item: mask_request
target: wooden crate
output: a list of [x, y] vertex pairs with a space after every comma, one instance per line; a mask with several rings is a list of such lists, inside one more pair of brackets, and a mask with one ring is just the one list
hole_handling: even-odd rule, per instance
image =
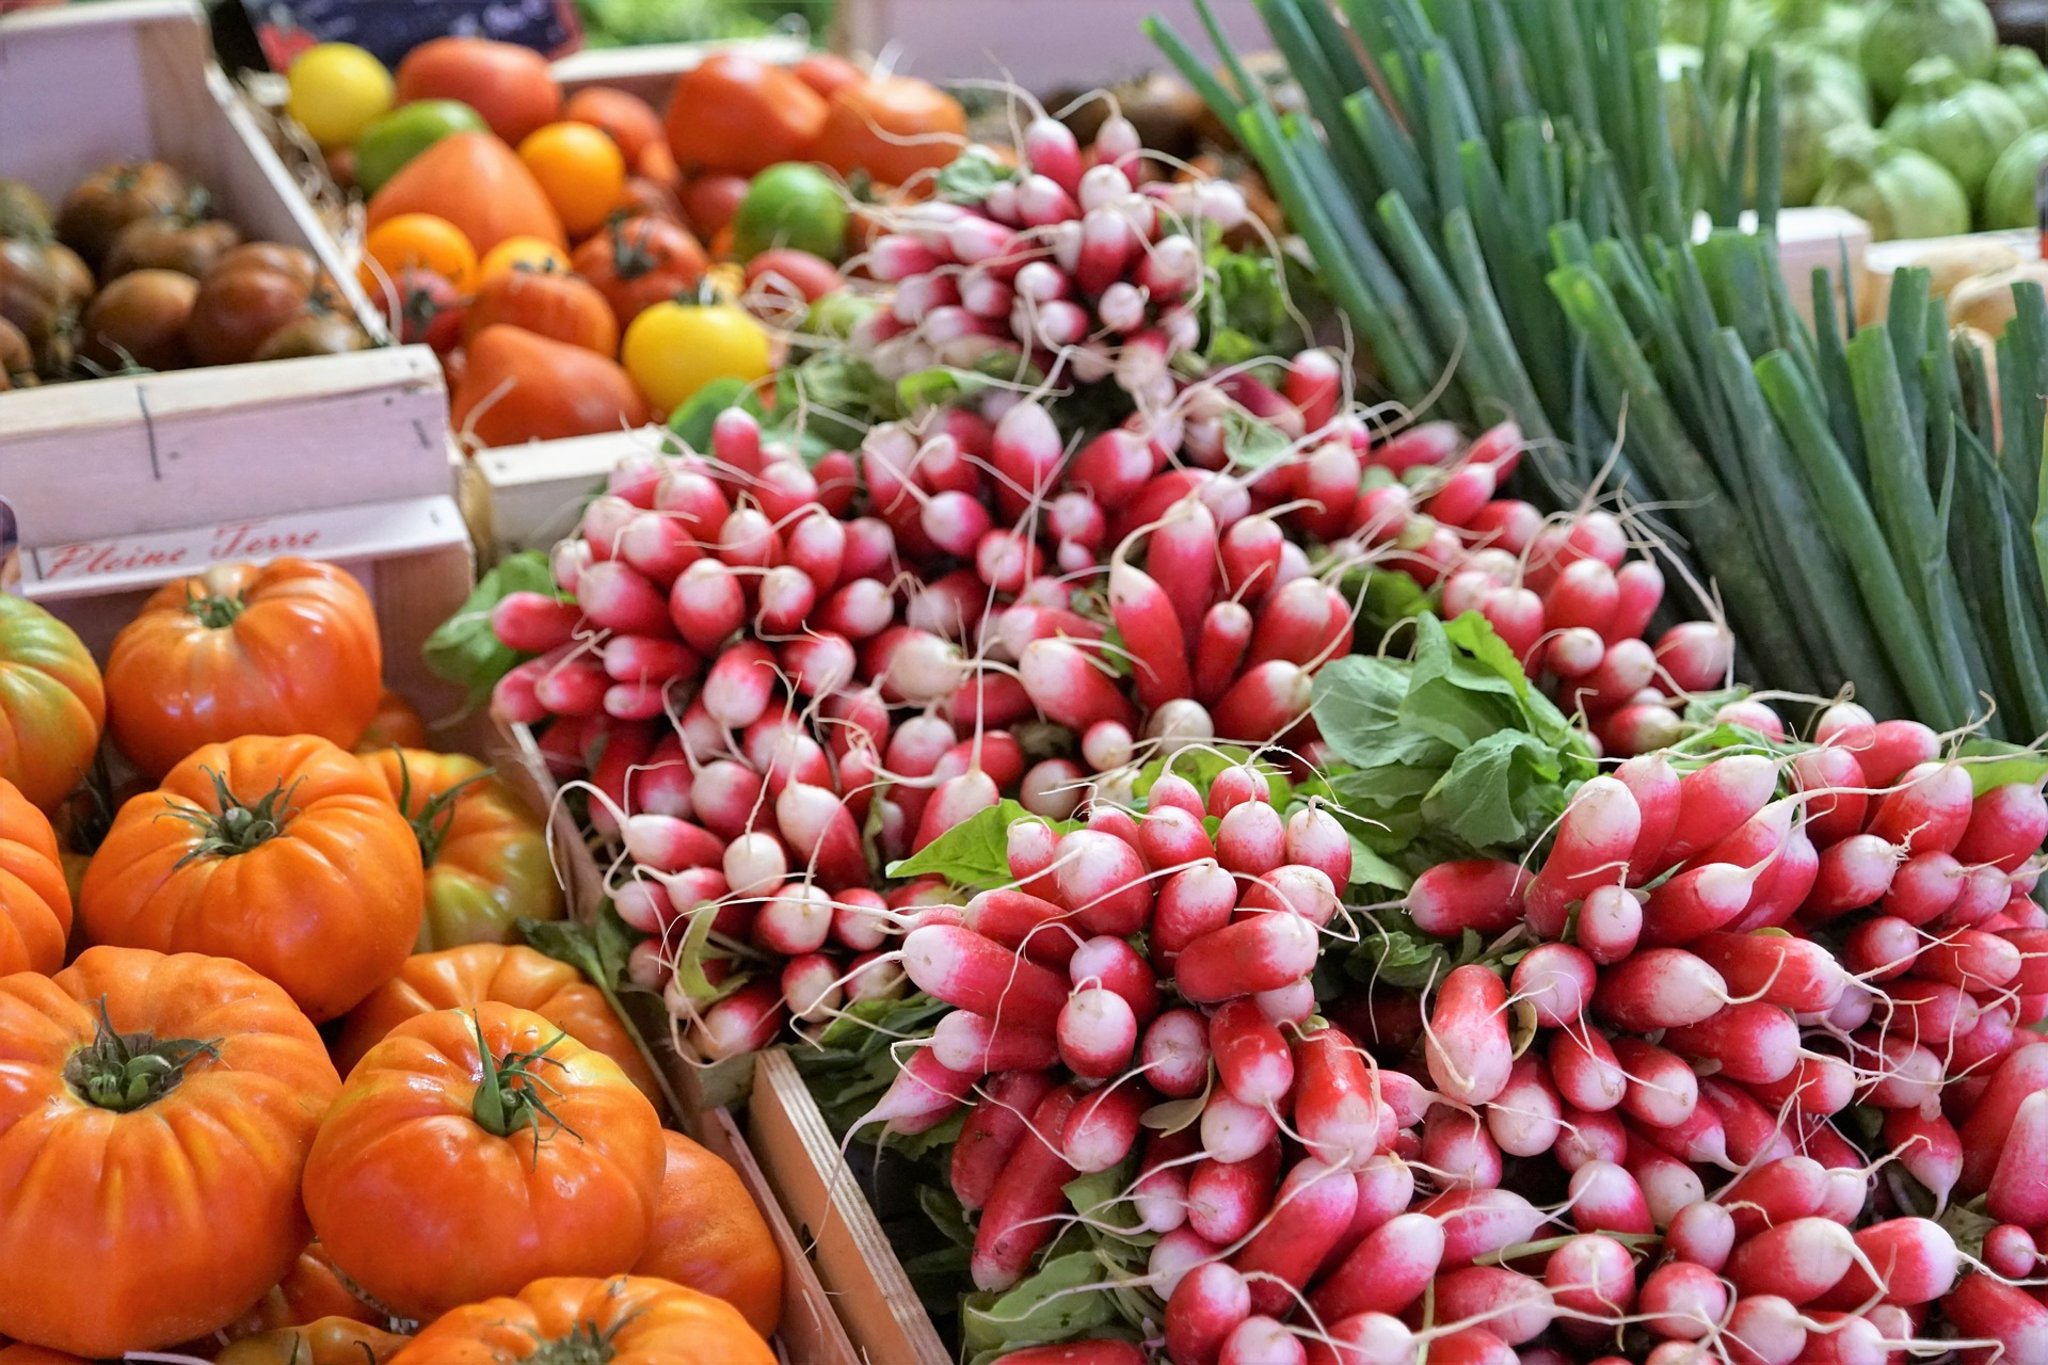
[[485, 450], [470, 462], [489, 491], [493, 549], [500, 556], [530, 549], [545, 551], [575, 530], [584, 503], [623, 459], [668, 449], [665, 428], [652, 427]]
[[874, 1365], [948, 1365], [952, 1360], [819, 1110], [788, 1055], [779, 1048], [759, 1056], [747, 1109], [750, 1141], [789, 1217], [802, 1230], [820, 1281], [832, 1297], [855, 1344]]
[[[894, 54], [893, 68], [935, 81], [1004, 78], [1034, 92], [1107, 85], [1159, 69], [1166, 61], [1141, 27], [1148, 14], [1161, 14], [1202, 53], [1208, 50], [1193, 0], [841, 0], [835, 46], [861, 54]], [[1234, 42], [1246, 49], [1264, 49], [1270, 42], [1251, 0], [1213, 0], [1214, 10]]]
[[591, 86], [607, 86], [635, 94], [659, 110], [665, 109], [677, 75], [693, 68], [718, 51], [737, 51], [769, 64], [790, 64], [801, 58], [809, 48], [802, 38], [790, 34], [749, 39], [586, 49], [552, 61], [550, 72], [568, 95]]
[[[205, 186], [219, 215], [235, 223], [247, 237], [305, 247], [333, 277], [349, 307], [372, 335], [384, 335], [383, 319], [360, 289], [344, 257], [212, 55], [204, 10], [193, 0], [111, 0], [107, 3], [30, 10], [0, 17], [0, 175], [25, 181], [55, 205], [77, 182], [105, 164], [136, 158], [164, 159]], [[150, 395], [174, 403], [177, 389], [226, 371], [236, 383], [252, 379], [255, 369], [240, 366], [149, 376]], [[5, 457], [17, 394], [0, 394], [0, 459]], [[338, 454], [344, 435], [333, 435]]]

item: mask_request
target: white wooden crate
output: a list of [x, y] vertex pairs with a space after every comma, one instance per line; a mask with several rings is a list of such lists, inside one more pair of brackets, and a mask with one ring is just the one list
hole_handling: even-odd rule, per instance
[[676, 77], [719, 51], [740, 51], [765, 63], [784, 65], [798, 61], [808, 49], [801, 37], [773, 34], [766, 37], [713, 42], [657, 44], [633, 47], [583, 49], [553, 61], [549, 71], [567, 95], [591, 86], [605, 86], [633, 93], [660, 110], [666, 108]]
[[[891, 50], [895, 69], [933, 80], [1007, 77], [1029, 91], [1103, 86], [1163, 67], [1166, 61], [1141, 27], [1146, 16], [1158, 12], [1201, 53], [1210, 50], [1192, 0], [841, 0], [837, 45], [849, 50], [878, 55]], [[1214, 11], [1234, 42], [1251, 51], [1271, 44], [1250, 0], [1212, 0]]]

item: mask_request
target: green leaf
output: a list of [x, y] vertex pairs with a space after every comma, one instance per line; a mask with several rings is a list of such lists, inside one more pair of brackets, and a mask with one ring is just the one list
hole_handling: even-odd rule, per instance
[[2019, 783], [2038, 785], [2048, 776], [2048, 754], [1995, 740], [1973, 739], [1964, 743], [1961, 752], [1966, 761], [1965, 765], [1972, 778], [1974, 795], [1980, 796], [1997, 787]]
[[668, 421], [668, 430], [693, 451], [704, 452], [710, 450], [713, 426], [717, 417], [726, 410], [737, 407], [748, 412], [758, 420], [764, 419], [764, 412], [752, 385], [738, 378], [722, 377], [710, 381], [671, 415]]
[[936, 367], [906, 375], [896, 386], [896, 406], [907, 415], [931, 409], [953, 405], [975, 397], [994, 386], [994, 379], [972, 371], [950, 367]]
[[999, 1295], [985, 1293], [968, 1296], [962, 1314], [962, 1343], [969, 1354], [998, 1348], [1013, 1349], [1025, 1345], [1070, 1340], [1111, 1321], [1115, 1309], [1103, 1283], [1105, 1267], [1093, 1252], [1081, 1251], [1055, 1257], [1012, 1289]]
[[1442, 623], [1429, 615], [1417, 619], [1417, 644], [1413, 674], [1399, 713], [1403, 722], [1462, 748], [1515, 724], [1526, 679], [1518, 683], [1503, 676], [1492, 666], [1454, 647]]
[[1290, 438], [1275, 425], [1252, 416], [1236, 406], [1226, 412], [1224, 420], [1224, 447], [1231, 465], [1237, 469], [1247, 471], [1262, 471], [1289, 457], [1294, 449]]
[[1009, 869], [1007, 850], [1008, 827], [1022, 821], [1041, 821], [1062, 832], [1075, 827], [1073, 822], [1048, 821], [1031, 813], [1018, 802], [1006, 799], [949, 829], [911, 857], [892, 864], [886, 871], [891, 880], [905, 880], [937, 875], [955, 886], [973, 890], [984, 890], [1011, 885], [1015, 879]]
[[1405, 915], [1387, 911], [1361, 924], [1362, 942], [1345, 962], [1345, 972], [1359, 983], [1403, 989], [1421, 989], [1446, 975], [1456, 961], [1447, 944], [1418, 931]]
[[675, 975], [685, 996], [701, 1008], [740, 990], [750, 975], [742, 971], [730, 972], [721, 982], [713, 983], [705, 969], [706, 960], [724, 956], [711, 947], [710, 938], [717, 917], [715, 908], [700, 904], [687, 915], [687, 929], [676, 950]]
[[955, 160], [939, 172], [935, 186], [936, 195], [941, 200], [964, 205], [979, 205], [986, 201], [989, 192], [997, 186], [1021, 178], [1018, 169], [1004, 162], [988, 147], [975, 144], [965, 148]]
[[483, 577], [459, 610], [432, 632], [422, 649], [424, 663], [437, 676], [467, 689], [467, 706], [473, 708], [485, 702], [496, 683], [526, 656], [500, 643], [489, 620], [496, 604], [515, 591], [533, 591], [560, 598], [546, 555], [538, 551], [527, 551], [507, 557]]
[[1453, 619], [1440, 622], [1445, 639], [1470, 654], [1476, 662], [1506, 682], [1515, 696], [1526, 701], [1532, 692], [1526, 674], [1511, 648], [1498, 635], [1484, 616], [1476, 611], [1468, 611]]
[[[1517, 794], [1539, 778], [1548, 752], [1540, 740], [1526, 732], [1505, 730], [1486, 736], [1460, 753], [1444, 776], [1423, 799], [1423, 817], [1470, 846], [1481, 849], [1520, 842], [1528, 832], [1517, 808]], [[1554, 761], [1550, 771], [1555, 780]]]
[[1413, 886], [1413, 878], [1382, 857], [1354, 833], [1351, 837], [1352, 855], [1351, 885], [1379, 887], [1405, 894]]

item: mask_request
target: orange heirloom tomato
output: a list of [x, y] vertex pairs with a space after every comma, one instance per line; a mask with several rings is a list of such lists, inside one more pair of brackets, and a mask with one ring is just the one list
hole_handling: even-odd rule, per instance
[[76, 634], [44, 609], [15, 594], [0, 592], [0, 778], [15, 784], [27, 799], [46, 811], [52, 809], [77, 786], [93, 760], [105, 715], [105, 696], [100, 672]]
[[367, 754], [396, 745], [409, 748], [425, 748], [428, 743], [427, 727], [418, 710], [400, 694], [386, 687], [380, 694], [377, 713], [355, 747], [358, 754]]
[[385, 220], [369, 233], [364, 243], [365, 260], [359, 268], [359, 280], [374, 298], [381, 295], [385, 280], [396, 281], [406, 269], [423, 269], [441, 276], [462, 292], [472, 288], [478, 263], [476, 250], [460, 229], [443, 218], [427, 213], [404, 213]]
[[634, 1273], [668, 1280], [719, 1298], [735, 1306], [763, 1338], [772, 1336], [781, 1319], [783, 1282], [782, 1259], [766, 1221], [737, 1172], [729, 1164], [681, 1133], [664, 1131], [667, 1160], [654, 1226], [647, 1251], [633, 1268]]
[[442, 1010], [465, 1009], [490, 1001], [535, 1013], [564, 1031], [583, 1046], [611, 1058], [650, 1102], [659, 1102], [660, 1088], [635, 1042], [602, 993], [574, 967], [523, 945], [477, 943], [409, 957], [395, 978], [373, 992], [349, 1016], [333, 1049], [338, 1068], [348, 1075], [367, 1052], [403, 1022]]
[[566, 240], [562, 224], [541, 186], [509, 146], [487, 132], [456, 132], [440, 138], [410, 160], [369, 198], [366, 222], [371, 230], [397, 215], [420, 212], [442, 217], [456, 226], [479, 253], [486, 253], [511, 236], [532, 236], [562, 246]]
[[617, 145], [629, 165], [638, 166], [643, 152], [650, 146], [660, 145], [666, 151], [665, 135], [660, 115], [644, 100], [626, 91], [600, 86], [580, 90], [569, 98], [561, 113], [564, 119], [600, 128]]
[[562, 98], [544, 56], [520, 45], [467, 36], [449, 36], [428, 41], [408, 52], [395, 71], [396, 104], [400, 106], [424, 99], [452, 99], [472, 107], [499, 137], [512, 144], [557, 116]]
[[696, 238], [679, 223], [641, 214], [615, 221], [576, 248], [572, 265], [606, 299], [621, 329], [646, 309], [695, 288], [708, 267], [708, 259]]
[[424, 877], [417, 841], [377, 771], [369, 763], [311, 735], [277, 738], [254, 736], [200, 748], [165, 776], [159, 789], [127, 800], [86, 872], [79, 910], [91, 941], [175, 952], [203, 952], [241, 960], [284, 988], [316, 1022], [341, 1016], [399, 969], [419, 933]]
[[789, 71], [738, 52], [720, 51], [679, 77], [665, 118], [668, 137], [678, 165], [687, 170], [705, 169], [749, 176], [780, 162], [803, 159], [825, 123], [826, 102], [819, 94]]
[[394, 1361], [394, 1365], [515, 1365], [523, 1360], [624, 1360], [636, 1365], [774, 1365], [775, 1355], [732, 1306], [710, 1296], [656, 1278], [622, 1275], [603, 1280], [580, 1277], [549, 1278], [528, 1285], [514, 1297], [498, 1298], [454, 1310], [428, 1326]]
[[959, 102], [929, 82], [907, 77], [890, 77], [842, 87], [834, 94], [822, 129], [809, 156], [847, 177], [863, 170], [882, 184], [901, 185], [926, 172], [941, 169], [957, 158], [965, 142], [967, 120]]
[[366, 757], [381, 772], [395, 800], [414, 828], [426, 870], [424, 913], [414, 952], [424, 953], [465, 944], [517, 942], [520, 919], [551, 920], [563, 916], [563, 898], [548, 848], [545, 829], [513, 791], [480, 762], [465, 755], [389, 748]]
[[593, 352], [505, 324], [483, 329], [467, 349], [466, 368], [451, 398], [451, 422], [458, 433], [484, 447], [500, 447], [642, 426], [652, 418], [646, 399], [620, 365]]
[[235, 1341], [215, 1355], [215, 1365], [381, 1365], [409, 1344], [411, 1338], [389, 1332], [360, 1319], [343, 1316], [328, 1316], [303, 1324], [270, 1330]]
[[372, 1299], [398, 1313], [423, 1319], [554, 1274], [591, 1274], [634, 1262], [646, 1248], [665, 1161], [658, 1114], [616, 1065], [536, 1013], [486, 1001], [469, 1010], [443, 1010], [402, 1022], [355, 1065], [322, 1126], [306, 1166], [302, 1191], [307, 1214], [338, 1269]]
[[25, 799], [16, 787], [0, 778], [0, 977], [18, 971], [55, 972], [62, 964], [72, 919], [72, 901], [57, 839], [49, 818]]
[[360, 1300], [341, 1279], [318, 1241], [310, 1242], [283, 1277], [226, 1332], [236, 1338], [275, 1332], [281, 1329], [306, 1326], [328, 1319], [348, 1319], [364, 1323], [383, 1322], [381, 1315]]
[[137, 767], [152, 776], [161, 775], [201, 745], [251, 735], [315, 734], [347, 749], [357, 743], [379, 706], [382, 656], [375, 615], [369, 598], [354, 578], [334, 565], [288, 557], [265, 564], [214, 564], [198, 576], [169, 583], [155, 593], [113, 642], [106, 673], [112, 738]]
[[571, 236], [580, 236], [601, 225], [621, 197], [627, 174], [627, 160], [617, 144], [602, 130], [587, 123], [570, 121], [547, 124], [520, 141], [517, 152], [542, 188]]
[[491, 325], [506, 324], [589, 350], [609, 359], [617, 354], [620, 327], [604, 295], [592, 283], [560, 270], [515, 268], [495, 275], [485, 282], [466, 311], [464, 327], [467, 339]]
[[477, 279], [480, 284], [516, 270], [541, 271], [568, 271], [570, 261], [558, 246], [539, 238], [524, 236], [506, 238], [483, 257], [478, 269]]
[[339, 1082], [316, 1029], [280, 988], [240, 964], [219, 958], [100, 946], [50, 978], [23, 972], [0, 979], [0, 1257], [0, 1333], [95, 1358], [189, 1341], [228, 1325], [287, 1271], [308, 1237], [297, 1194], [304, 1161]]
[[88, 1365], [84, 1358], [73, 1354], [23, 1343], [0, 1344], [0, 1365]]

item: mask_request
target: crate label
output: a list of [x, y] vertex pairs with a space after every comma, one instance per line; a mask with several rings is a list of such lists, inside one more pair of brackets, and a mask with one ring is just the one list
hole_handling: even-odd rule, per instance
[[114, 591], [161, 582], [220, 561], [263, 561], [290, 554], [332, 560], [378, 556], [443, 545], [463, 530], [453, 502], [444, 495], [308, 513], [249, 519], [233, 519], [180, 531], [27, 547], [22, 555], [25, 592], [32, 596], [50, 597]]

